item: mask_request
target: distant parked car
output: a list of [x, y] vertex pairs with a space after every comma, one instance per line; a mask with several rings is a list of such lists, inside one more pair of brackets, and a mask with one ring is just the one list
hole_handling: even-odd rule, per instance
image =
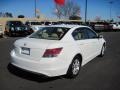
[[0, 37], [3, 37], [3, 31], [1, 26], [2, 26], [0, 23]]
[[41, 22], [37, 21], [27, 21], [26, 20], [25, 25], [30, 26], [39, 25], [43, 24]]
[[113, 30], [120, 30], [120, 23], [111, 23], [113, 24], [109, 24], [111, 25]]
[[105, 22], [97, 22], [95, 23], [94, 24], [94, 29], [97, 31], [108, 31], [112, 29], [111, 25], [109, 23]]
[[46, 75], [50, 77], [65, 75], [69, 77], [70, 78], [74, 78], [78, 75], [80, 71], [81, 65], [84, 65], [91, 60], [97, 56], [103, 56], [105, 51], [106, 43], [102, 36], [96, 33], [90, 28], [86, 26], [66, 25], [53, 25], [51, 26], [47, 26], [29, 36], [23, 39], [17, 40], [14, 44], [14, 48], [11, 52], [11, 58], [12, 56], [11, 64], [18, 67], [32, 72]]
[[11, 36], [22, 35], [28, 35], [32, 33], [33, 32], [29, 27], [25, 25], [20, 21], [7, 21], [5, 28], [5, 32], [4, 30], [5, 35]]
[[51, 25], [54, 25], [58, 23], [54, 21], [55, 22], [51, 21], [26, 21], [25, 25], [29, 26], [29, 27], [35, 32], [39, 30], [43, 27]]
[[31, 28], [34, 32], [38, 31], [40, 28], [45, 26], [42, 22], [36, 21], [26, 21], [25, 24], [26, 25]]

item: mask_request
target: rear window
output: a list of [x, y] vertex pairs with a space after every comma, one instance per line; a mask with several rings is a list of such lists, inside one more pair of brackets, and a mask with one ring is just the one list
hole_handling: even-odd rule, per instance
[[26, 22], [25, 25], [41, 25], [43, 23], [39, 22]]
[[11, 21], [10, 24], [12, 26], [16, 26], [23, 25], [23, 23], [19, 21]]
[[41, 25], [41, 22], [31, 22], [31, 25]]
[[32, 34], [29, 38], [34, 38], [41, 39], [54, 40], [61, 40], [68, 31], [70, 28], [60, 27], [44, 27], [42, 28], [38, 31]]

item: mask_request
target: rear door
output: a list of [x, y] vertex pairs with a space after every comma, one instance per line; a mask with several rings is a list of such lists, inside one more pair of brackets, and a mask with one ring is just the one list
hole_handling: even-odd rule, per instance
[[97, 37], [97, 34], [89, 29], [90, 28], [84, 27], [80, 28], [79, 28], [75, 30], [72, 34], [76, 42], [78, 47], [80, 48], [78, 49], [82, 52], [80, 52], [83, 56], [84, 61], [83, 62], [84, 65], [86, 63], [95, 57], [96, 51], [98, 48], [97, 47], [99, 44]]
[[91, 39], [90, 41], [87, 33], [84, 29], [85, 28], [79, 28], [75, 30], [72, 34], [72, 35], [76, 42], [80, 52], [82, 55], [84, 60], [82, 64], [84, 64], [88, 62], [92, 52], [92, 44]]

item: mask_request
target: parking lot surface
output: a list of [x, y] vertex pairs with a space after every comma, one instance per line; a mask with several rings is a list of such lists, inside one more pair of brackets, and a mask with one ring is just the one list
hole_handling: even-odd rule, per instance
[[102, 58], [97, 57], [82, 67], [79, 76], [75, 79], [69, 79], [62, 77], [47, 78], [43, 76], [39, 75], [32, 74], [28, 72], [24, 71], [14, 67], [9, 64], [10, 60], [10, 51], [12, 50], [13, 46], [13, 42], [17, 39], [22, 38], [20, 37], [16, 37], [4, 38], [0, 39], [0, 90], [52, 90], [68, 90], [66, 89], [73, 90], [120, 90], [120, 77], [119, 79], [120, 73], [120, 32], [105, 32], [101, 34], [103, 34], [107, 42], [107, 50], [104, 57]]

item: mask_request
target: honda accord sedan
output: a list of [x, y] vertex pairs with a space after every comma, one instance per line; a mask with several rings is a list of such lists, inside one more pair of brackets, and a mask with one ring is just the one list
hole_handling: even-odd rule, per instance
[[81, 66], [83, 66], [84, 65], [97, 56], [103, 56], [105, 51], [106, 45], [106, 41], [104, 40], [102, 35], [99, 35], [95, 32], [89, 27], [88, 26], [76, 25], [53, 25], [51, 26], [47, 26], [42, 28], [38, 31], [25, 38], [15, 41], [14, 45], [14, 49], [11, 52], [11, 64], [17, 67], [34, 73], [41, 74], [51, 77], [65, 75], [70, 78], [74, 78], [79, 74]]

